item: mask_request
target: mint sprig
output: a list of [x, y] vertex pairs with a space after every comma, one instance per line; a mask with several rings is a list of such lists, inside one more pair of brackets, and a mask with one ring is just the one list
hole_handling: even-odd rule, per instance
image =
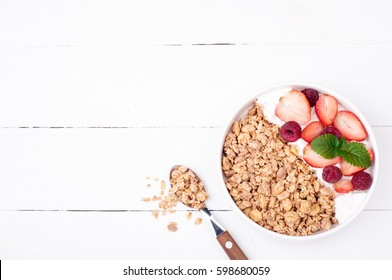
[[314, 151], [323, 157], [327, 159], [331, 159], [340, 156], [347, 162], [357, 167], [366, 168], [370, 167], [371, 163], [369, 152], [366, 150], [365, 146], [360, 143], [356, 142], [349, 142], [343, 138], [339, 139], [334, 135], [330, 134], [326, 134], [317, 137], [311, 142], [311, 146]]

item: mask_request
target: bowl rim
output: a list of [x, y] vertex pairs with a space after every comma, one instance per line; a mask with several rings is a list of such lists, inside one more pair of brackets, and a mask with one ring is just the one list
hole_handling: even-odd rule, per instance
[[[344, 228], [349, 224], [360, 214], [367, 204], [374, 191], [377, 184], [379, 160], [379, 153], [377, 143], [372, 129], [366, 119], [354, 104], [338, 93], [326, 87], [317, 84], [305, 82], [281, 82], [259, 89], [244, 103], [235, 110], [230, 120], [226, 122], [220, 138], [217, 164], [220, 184], [223, 189], [226, 198], [230, 203], [235, 212], [240, 213], [238, 214], [255, 228], [271, 235], [282, 239], [299, 241], [312, 240], [328, 236], [339, 231]], [[367, 193], [366, 197], [361, 204], [351, 216], [342, 223], [326, 231], [306, 236], [292, 236], [283, 234], [267, 229], [251, 220], [235, 203], [226, 187], [223, 171], [221, 166], [222, 160], [224, 142], [227, 134], [230, 130], [234, 121], [239, 119], [256, 101], [258, 97], [272, 90], [284, 87], [299, 88], [313, 88], [323, 93], [327, 93], [338, 98], [339, 104], [344, 103], [344, 107], [356, 114], [363, 124], [368, 134], [368, 140], [371, 144], [374, 154], [374, 159], [372, 167], [372, 175], [373, 179], [372, 184]]]

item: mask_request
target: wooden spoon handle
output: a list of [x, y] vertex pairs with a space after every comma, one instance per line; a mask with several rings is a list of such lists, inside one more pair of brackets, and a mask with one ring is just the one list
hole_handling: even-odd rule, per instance
[[248, 259], [236, 242], [229, 233], [230, 232], [226, 231], [216, 238], [228, 256], [231, 260], [248, 260]]

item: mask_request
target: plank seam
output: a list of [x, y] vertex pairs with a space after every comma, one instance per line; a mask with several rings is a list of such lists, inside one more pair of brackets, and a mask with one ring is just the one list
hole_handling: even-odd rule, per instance
[[[155, 210], [145, 209], [108, 209], [104, 210], [94, 209], [13, 209], [9, 209], [7, 210], [0, 210], [0, 212], [87, 212], [100, 212], [111, 213], [134, 212], [151, 212]], [[364, 209], [363, 212], [392, 212], [392, 209], [383, 209], [379, 208], [381, 209]], [[234, 210], [230, 209], [210, 209], [211, 212], [231, 212]], [[194, 210], [190, 209], [188, 210], [184, 210], [180, 209], [182, 210], [176, 210], [176, 212], [186, 212], [190, 211], [193, 212], [198, 212], [198, 210]]]
[[219, 46], [223, 47], [240, 46], [250, 46], [273, 47], [313, 47], [318, 46], [322, 47], [325, 46], [348, 47], [392, 47], [392, 43], [363, 42], [351, 43], [316, 43], [318, 42], [310, 43], [291, 42], [275, 43], [262, 42], [260, 43], [244, 43], [222, 42], [206, 42], [202, 43], [176, 43], [154, 44], [109, 44], [79, 44], [81, 45], [73, 44], [64, 44], [42, 45], [0, 45], [0, 48], [87, 48], [105, 48], [110, 47], [114, 48], [145, 47], [204, 47], [213, 46], [211, 47]]
[[[199, 126], [194, 126], [4, 126], [0, 127], [0, 129], [194, 129], [192, 128], [201, 129], [222, 129], [225, 127], [216, 125], [206, 126], [201, 125]], [[392, 125], [371, 125], [371, 127], [376, 128], [392, 128]]]
[[[0, 212], [103, 212], [114, 213], [119, 212], [117, 213], [126, 212], [151, 212], [155, 210], [143, 209], [109, 209], [105, 210], [91, 209], [17, 209], [15, 210], [0, 210]], [[230, 212], [234, 210], [222, 209], [210, 209], [211, 212]], [[195, 212], [199, 212], [198, 210], [194, 210], [190, 209], [188, 210], [176, 210], [176, 212], [189, 212], [187, 211]]]

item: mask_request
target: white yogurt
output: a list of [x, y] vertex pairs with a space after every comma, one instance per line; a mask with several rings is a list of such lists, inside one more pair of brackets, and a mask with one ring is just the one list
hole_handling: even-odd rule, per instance
[[354, 192], [356, 191], [345, 194], [342, 194], [338, 195], [335, 199], [335, 216], [339, 222], [341, 224], [348, 220], [364, 202], [367, 196], [367, 192]]
[[[337, 194], [337, 197], [335, 199], [335, 216], [339, 222], [341, 224], [348, 220], [358, 208], [362, 205], [366, 198], [367, 194], [366, 192], [360, 192], [354, 191], [347, 194]], [[275, 109], [281, 97], [286, 95], [286, 94], [293, 89], [288, 87], [289, 88], [285, 88], [277, 89], [273, 90], [268, 93], [262, 95], [255, 101], [263, 107], [264, 114], [267, 119], [271, 122], [279, 126], [281, 126], [285, 123], [277, 117], [275, 113]], [[325, 182], [322, 178], [322, 168], [315, 168], [308, 166], [315, 171], [317, 176], [319, 180], [327, 186], [333, 188], [332, 184]], [[303, 149], [308, 143], [301, 138], [292, 144], [297, 146], [301, 157]], [[312, 114], [310, 122], [315, 121], [319, 121], [313, 109]], [[339, 110], [345, 109], [339, 105]], [[302, 130], [306, 125], [302, 126]], [[344, 176], [342, 178], [350, 178]], [[367, 143], [365, 140], [364, 142], [366, 145]]]

